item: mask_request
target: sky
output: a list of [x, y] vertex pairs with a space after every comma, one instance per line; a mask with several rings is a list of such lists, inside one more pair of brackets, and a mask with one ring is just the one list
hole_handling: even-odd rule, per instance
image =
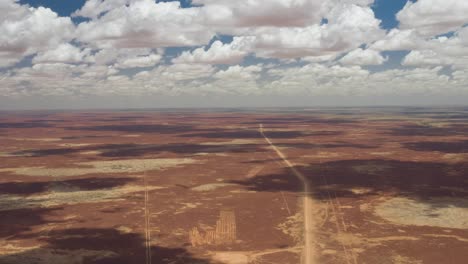
[[0, 109], [128, 108], [207, 107], [273, 107], [389, 105], [468, 105], [468, 0], [458, 0], [227, 0], [157, 1], [151, 0], [0, 0]]

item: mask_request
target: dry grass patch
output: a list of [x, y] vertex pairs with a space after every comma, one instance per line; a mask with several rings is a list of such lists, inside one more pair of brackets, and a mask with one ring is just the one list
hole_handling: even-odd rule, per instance
[[237, 184], [223, 183], [213, 183], [211, 184], [206, 184], [198, 186], [191, 188], [191, 190], [199, 192], [205, 192], [215, 190], [221, 188], [233, 186], [237, 186]]
[[259, 139], [234, 139], [229, 141], [215, 142], [205, 142], [199, 144], [201, 145], [240, 145], [249, 144], [253, 144], [264, 143]]
[[291, 237], [294, 241], [298, 245], [302, 243], [303, 239], [304, 228], [303, 227], [303, 214], [301, 213], [295, 213], [297, 214], [288, 217], [285, 222], [281, 223], [277, 226], [277, 229], [281, 231], [285, 234]]
[[[18, 195], [0, 195], [0, 211], [34, 208], [42, 208], [53, 207], [63, 205], [68, 205], [86, 203], [98, 203], [118, 200], [122, 199], [126, 196], [135, 193], [145, 191], [145, 187], [129, 185], [117, 188], [104, 189], [98, 190], [82, 190], [72, 187], [71, 188], [65, 185], [54, 186], [49, 193], [28, 196], [26, 197]], [[165, 187], [150, 186], [147, 190], [155, 190], [164, 188]]]
[[380, 204], [375, 207], [375, 214], [393, 223], [403, 225], [430, 226], [448, 228], [468, 229], [468, 200], [459, 198], [447, 197], [430, 199], [430, 200], [424, 202], [402, 197], [396, 197], [388, 200]]
[[32, 141], [49, 142], [53, 142], [60, 141], [63, 139], [61, 138], [30, 138], [12, 137], [8, 137], [2, 136], [4, 137], [0, 137], [2, 139], [14, 140], [19, 141]]
[[468, 160], [468, 154], [464, 153], [451, 153], [447, 154], [444, 154], [442, 157], [443, 159], [449, 163], [459, 163], [464, 162]]
[[145, 171], [157, 170], [161, 170], [182, 165], [195, 163], [195, 160], [187, 158], [182, 159], [133, 159], [123, 160], [101, 161], [88, 162], [74, 163], [80, 167], [60, 168], [34, 167], [6, 168], [0, 170], [4, 172], [13, 172], [16, 174], [30, 176], [42, 176], [63, 177], [67, 177], [101, 173], [137, 173]]
[[89, 143], [62, 143], [64, 144], [59, 144], [59, 146], [64, 147], [81, 147], [93, 145]]

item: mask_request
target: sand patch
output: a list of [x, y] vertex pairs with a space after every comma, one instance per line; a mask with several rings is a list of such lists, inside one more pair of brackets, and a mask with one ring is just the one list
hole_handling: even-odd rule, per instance
[[277, 229], [281, 231], [285, 234], [293, 238], [293, 239], [296, 244], [300, 244], [302, 242], [303, 238], [303, 214], [301, 213], [295, 213], [297, 214], [288, 217], [286, 221], [282, 223], [277, 226]]
[[195, 160], [187, 158], [182, 159], [134, 159], [122, 160], [102, 161], [88, 162], [74, 163], [80, 167], [62, 168], [30, 167], [11, 168], [1, 169], [0, 172], [13, 172], [16, 174], [28, 176], [40, 176], [63, 177], [79, 176], [81, 175], [103, 173], [135, 173], [154, 170], [161, 170], [182, 165], [195, 163]]
[[11, 153], [7, 152], [0, 152], [0, 157], [31, 157], [34, 155], [30, 154], [26, 154], [28, 153], [23, 154], [12, 152]]
[[206, 184], [191, 188], [191, 190], [195, 191], [202, 192], [210, 191], [225, 187], [233, 186], [237, 186], [237, 184], [221, 183], [214, 183], [210, 184]]
[[226, 153], [212, 153], [204, 152], [201, 152], [193, 154], [193, 156], [228, 156], [228, 154]]
[[99, 155], [103, 153], [100, 151], [83, 151], [85, 152], [80, 152], [80, 154], [85, 155]]
[[217, 262], [228, 264], [248, 264], [250, 261], [249, 255], [243, 252], [216, 252], [212, 257], [213, 260]]
[[468, 160], [468, 154], [464, 153], [451, 153], [447, 154], [444, 154], [442, 157], [443, 159], [449, 163], [457, 163], [464, 162]]
[[229, 141], [215, 142], [205, 142], [199, 144], [201, 145], [236, 145], [253, 144], [257, 144], [261, 141], [254, 139], [234, 139]]
[[303, 157], [318, 158], [334, 158], [340, 156], [340, 154], [335, 152], [330, 152], [320, 151], [312, 155], [307, 155]]
[[122, 135], [122, 137], [127, 137], [132, 138], [141, 137], [141, 135], [137, 134], [125, 134], [127, 135]]
[[368, 194], [373, 192], [373, 189], [364, 187], [357, 187], [349, 189], [353, 194], [359, 195], [363, 195]]
[[407, 257], [399, 255], [396, 255], [392, 257], [392, 263], [397, 264], [420, 264], [424, 263], [422, 261]]
[[400, 197], [390, 199], [380, 204], [375, 207], [375, 214], [393, 223], [403, 225], [429, 226], [449, 228], [468, 229], [468, 200], [464, 199], [448, 197], [431, 199], [427, 201], [423, 202], [407, 198]]
[[388, 156], [393, 154], [393, 152], [370, 152], [369, 154], [377, 156]]
[[64, 147], [81, 147], [93, 145], [89, 143], [62, 143], [64, 144], [59, 144], [59, 146]]
[[[45, 194], [35, 195], [31, 195], [26, 197], [17, 195], [0, 195], [0, 211], [34, 208], [43, 208], [59, 206], [66, 204], [68, 205], [86, 203], [98, 203], [119, 200], [130, 194], [145, 191], [145, 186], [136, 186], [128, 185], [123, 187], [89, 191], [87, 190], [80, 190], [76, 188], [64, 186], [59, 186], [53, 187], [51, 192]], [[147, 190], [153, 190], [162, 189], [165, 187], [151, 186]]]

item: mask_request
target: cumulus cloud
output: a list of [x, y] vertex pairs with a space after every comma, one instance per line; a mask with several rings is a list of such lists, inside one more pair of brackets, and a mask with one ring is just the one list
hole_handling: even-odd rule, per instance
[[152, 53], [146, 56], [139, 56], [131, 58], [127, 58], [123, 60], [116, 65], [117, 68], [129, 68], [148, 67], [153, 66], [158, 63], [161, 59], [161, 55]]
[[271, 27], [254, 29], [250, 33], [256, 55], [260, 57], [287, 58], [299, 58], [309, 56], [322, 56], [327, 55], [331, 56], [354, 49], [363, 44], [370, 43], [384, 36], [385, 32], [379, 26], [381, 21], [376, 19], [373, 12], [370, 8], [351, 4], [342, 4], [336, 6], [330, 10], [328, 23], [323, 25], [315, 24], [305, 27], [293, 27], [277, 28]]
[[101, 48], [153, 48], [177, 46], [191, 46], [207, 44], [214, 35], [214, 32], [202, 24], [202, 17], [200, 17], [200, 8], [180, 8], [180, 2], [159, 2], [157, 3], [152, 0], [142, 0], [138, 1], [133, 1], [130, 4], [117, 6], [98, 17], [86, 22], [79, 24], [77, 31], [77, 39], [94, 47]]
[[458, 69], [468, 67], [468, 28], [463, 28], [455, 32], [453, 36], [449, 37], [444, 36], [425, 40], [421, 45], [411, 51], [403, 60], [403, 65], [420, 66], [429, 66], [446, 65]]
[[2, 15], [0, 18], [0, 67], [11, 66], [26, 56], [34, 54], [40, 51], [44, 51], [55, 48], [61, 44], [73, 38], [74, 26], [70, 18], [66, 17], [59, 17], [56, 13], [49, 9], [44, 7], [34, 8], [22, 5], [12, 0], [6, 0], [0, 3], [0, 12]]
[[252, 41], [249, 40], [249, 38], [245, 38], [235, 37], [232, 42], [228, 44], [224, 44], [220, 41], [215, 41], [207, 51], [205, 48], [198, 48], [191, 52], [187, 51], [184, 52], [179, 56], [171, 61], [174, 63], [196, 63], [219, 64], [232, 64], [241, 62], [244, 57], [252, 50]]
[[105, 48], [107, 49], [102, 49], [96, 52], [92, 58], [97, 65], [111, 65], [117, 68], [133, 68], [150, 67], [155, 65], [159, 63], [162, 59], [162, 55], [155, 52], [151, 49], [145, 48], [124, 48], [120, 49], [112, 48]]
[[[0, 67], [9, 67], [0, 70], [0, 96], [56, 95], [139, 95], [154, 94], [177, 95], [185, 94], [264, 95], [274, 94], [335, 95], [438, 94], [452, 92], [467, 93], [468, 27], [463, 27], [468, 21], [468, 2], [453, 0], [427, 0], [409, 1], [397, 15], [399, 26], [388, 31], [382, 29], [381, 22], [375, 15], [371, 7], [375, 0], [255, 0], [243, 1], [221, 0], [192, 0], [193, 6], [184, 9], [178, 1], [165, 2], [152, 0], [89, 0], [72, 15], [87, 18], [82, 22], [74, 24], [69, 17], [60, 17], [49, 8], [33, 8], [13, 0], [0, 1]], [[385, 64], [388, 59], [381, 52], [400, 50], [409, 52], [401, 62], [404, 67], [371, 72], [360, 66]], [[33, 60], [17, 68], [11, 67], [27, 56]], [[228, 43], [212, 38], [228, 34], [233, 40]], [[178, 52], [178, 47], [184, 47], [184, 52]]]
[[340, 63], [347, 65], [379, 65], [384, 63], [388, 58], [384, 58], [379, 52], [371, 49], [368, 49], [364, 50], [360, 48], [357, 49], [352, 51], [347, 54], [342, 58], [340, 59]]
[[401, 29], [413, 29], [422, 34], [427, 36], [431, 36], [440, 34], [457, 29], [468, 23], [468, 2], [461, 0], [419, 0], [415, 2], [408, 1], [402, 10], [397, 15], [397, 19], [399, 20]]
[[36, 64], [37, 63], [55, 63], [53, 62], [60, 63], [58, 62], [67, 63], [73, 63], [90, 62], [93, 60], [90, 56], [91, 49], [81, 49], [68, 43], [63, 43], [58, 46], [54, 49], [49, 50], [40, 52], [34, 57], [32, 62]]

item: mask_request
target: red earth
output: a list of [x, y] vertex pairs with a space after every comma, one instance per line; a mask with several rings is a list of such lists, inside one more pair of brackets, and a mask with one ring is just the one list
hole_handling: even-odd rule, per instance
[[[468, 250], [468, 108], [346, 108], [342, 109], [289, 109], [125, 111], [100, 111], [0, 112], [0, 263], [223, 263], [227, 264], [270, 263], [467, 263]], [[313, 200], [313, 259], [304, 260], [304, 195]], [[285, 160], [306, 178], [311, 190], [304, 194], [304, 184], [292, 171]], [[262, 123], [265, 135], [284, 156], [279, 156], [258, 130]]]

